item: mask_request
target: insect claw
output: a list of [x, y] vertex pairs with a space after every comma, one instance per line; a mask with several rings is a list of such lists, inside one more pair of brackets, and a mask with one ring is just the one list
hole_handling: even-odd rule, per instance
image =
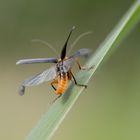
[[86, 89], [87, 87], [87, 85], [80, 85]]
[[87, 88], [87, 85], [84, 85], [85, 88]]
[[87, 85], [77, 84], [75, 85], [82, 87], [87, 88]]

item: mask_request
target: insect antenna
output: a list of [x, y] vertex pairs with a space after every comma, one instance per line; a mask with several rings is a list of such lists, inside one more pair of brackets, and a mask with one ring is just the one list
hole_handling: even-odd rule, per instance
[[69, 50], [68, 53], [68, 55], [73, 48], [78, 42], [80, 39], [87, 35], [88, 35], [92, 33], [92, 31], [87, 31], [89, 32], [85, 32], [79, 35], [71, 45]]
[[75, 26], [73, 26], [69, 34], [67, 39], [61, 52], [61, 57], [60, 55], [61, 59], [62, 61], [65, 57], [66, 55], [66, 50], [68, 42], [72, 32], [75, 28]]
[[51, 44], [45, 41], [38, 39], [34, 39], [30, 41], [34, 42], [38, 42], [43, 44], [47, 46], [58, 56], [59, 56], [58, 53]]

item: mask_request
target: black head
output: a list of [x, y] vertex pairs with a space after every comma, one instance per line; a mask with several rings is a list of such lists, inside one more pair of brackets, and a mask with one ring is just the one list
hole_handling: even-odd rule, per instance
[[68, 42], [72, 32], [75, 28], [75, 26], [73, 26], [71, 30], [65, 43], [63, 49], [62, 47], [61, 56], [61, 60], [63, 60], [65, 58], [66, 54], [66, 50]]

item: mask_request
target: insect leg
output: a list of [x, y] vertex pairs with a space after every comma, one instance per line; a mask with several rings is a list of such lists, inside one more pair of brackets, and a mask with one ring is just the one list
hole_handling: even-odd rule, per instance
[[51, 103], [52, 104], [58, 99], [60, 98], [62, 94], [61, 94], [55, 98]]
[[71, 75], [74, 81], [75, 85], [87, 88], [87, 85], [85, 85], [77, 83], [77, 82], [72, 72], [70, 72]]
[[52, 86], [55, 91], [56, 89], [55, 87], [54, 84], [58, 84], [58, 80], [54, 79], [51, 83], [51, 87]]
[[77, 59], [76, 62], [80, 70], [89, 70], [93, 68], [95, 66], [89, 67], [82, 67]]

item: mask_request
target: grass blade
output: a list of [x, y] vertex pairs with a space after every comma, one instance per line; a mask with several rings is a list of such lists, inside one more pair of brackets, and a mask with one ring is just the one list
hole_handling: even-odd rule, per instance
[[[140, 1], [136, 1], [120, 21], [116, 27], [114, 29], [107, 37], [103, 43], [99, 46], [99, 48], [91, 58], [87, 61], [86, 66], [90, 66], [94, 65], [96, 66], [92, 69], [88, 71], [83, 71], [78, 72], [77, 77], [76, 75], [77, 80], [84, 84], [87, 84], [90, 79], [93, 75], [101, 62], [104, 58], [106, 54], [107, 54], [109, 50], [117, 46], [131, 30], [136, 24], [139, 21], [140, 17]], [[72, 82], [65, 94], [51, 106], [47, 113], [44, 114], [44, 115], [36, 126], [27, 137], [26, 140], [49, 140], [53, 135], [55, 131], [59, 126], [61, 122], [62, 122], [73, 105], [81, 93], [84, 89], [85, 88], [76, 87]]]

